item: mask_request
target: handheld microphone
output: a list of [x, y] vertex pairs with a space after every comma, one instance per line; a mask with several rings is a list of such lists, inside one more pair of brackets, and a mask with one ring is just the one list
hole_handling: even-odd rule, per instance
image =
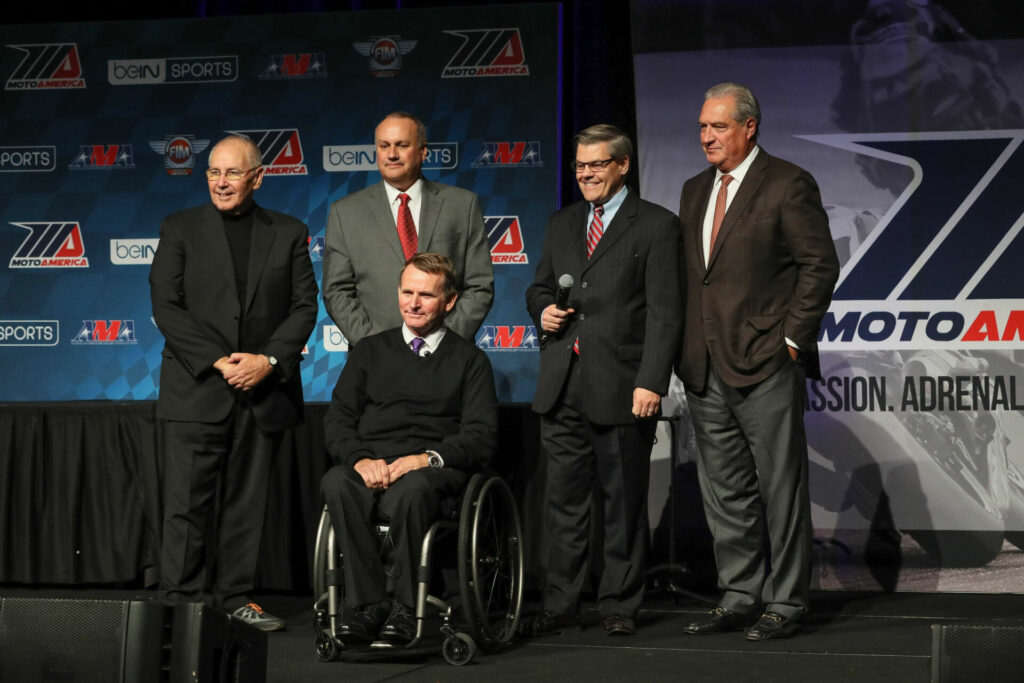
[[[558, 282], [558, 287], [556, 291], [554, 305], [560, 310], [566, 310], [568, 306], [569, 295], [574, 284], [574, 279], [570, 274], [566, 273], [559, 277]], [[546, 331], [541, 336], [541, 343], [546, 343], [552, 334]]]

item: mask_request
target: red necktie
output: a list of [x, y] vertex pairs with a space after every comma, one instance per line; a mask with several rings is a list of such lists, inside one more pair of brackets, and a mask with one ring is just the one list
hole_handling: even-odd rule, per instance
[[587, 238], [587, 253], [589, 259], [602, 236], [604, 231], [602, 216], [604, 210], [603, 206], [595, 206], [593, 219], [588, 229]]
[[398, 234], [402, 247], [404, 256], [407, 261], [410, 258], [417, 252], [418, 240], [414, 222], [411, 211], [408, 205], [410, 198], [405, 192], [398, 195], [401, 202], [397, 218], [397, 226]]
[[709, 256], [713, 252], [713, 248], [726, 212], [727, 194], [727, 186], [734, 178], [727, 174], [722, 176], [720, 189], [717, 195], [710, 241], [708, 253]]

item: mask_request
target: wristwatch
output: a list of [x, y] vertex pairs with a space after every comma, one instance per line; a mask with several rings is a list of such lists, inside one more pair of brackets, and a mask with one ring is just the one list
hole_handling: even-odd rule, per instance
[[275, 356], [268, 354], [264, 354], [268, 361], [272, 370], [277, 369], [278, 361]]
[[428, 453], [428, 464], [431, 468], [436, 469], [444, 469], [444, 462], [442, 457], [436, 451], [428, 450], [424, 452]]

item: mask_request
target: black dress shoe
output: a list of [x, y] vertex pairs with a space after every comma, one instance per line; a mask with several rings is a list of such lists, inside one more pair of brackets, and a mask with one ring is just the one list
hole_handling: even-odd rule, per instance
[[736, 612], [723, 607], [717, 607], [709, 611], [708, 616], [703, 619], [692, 622], [684, 627], [684, 633], [695, 635], [705, 635], [726, 632], [740, 629], [751, 620], [750, 615]]
[[620, 614], [613, 614], [606, 617], [603, 622], [605, 631], [607, 635], [635, 635], [636, 629], [634, 620], [630, 617]]
[[379, 602], [360, 606], [355, 612], [351, 619], [338, 629], [337, 636], [345, 645], [369, 643], [376, 639], [383, 625], [388, 617], [390, 607], [388, 602]]
[[791, 637], [801, 630], [802, 626], [799, 621], [772, 611], [766, 611], [760, 618], [755, 625], [747, 631], [746, 637], [747, 641], [761, 641], [773, 639], [782, 639]]
[[380, 632], [380, 638], [391, 645], [402, 646], [409, 644], [415, 637], [417, 629], [416, 620], [413, 610], [400, 602], [395, 601], [392, 610]]
[[579, 633], [581, 629], [579, 620], [575, 615], [554, 613], [547, 611], [543, 611], [521, 629], [520, 634], [530, 637], [536, 637], [559, 634], [565, 632]]

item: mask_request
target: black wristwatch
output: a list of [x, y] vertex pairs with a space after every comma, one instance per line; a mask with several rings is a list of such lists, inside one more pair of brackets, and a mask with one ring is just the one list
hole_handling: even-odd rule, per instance
[[268, 361], [270, 365], [272, 370], [276, 369], [278, 365], [278, 361], [275, 356], [268, 354], [264, 354]]
[[437, 452], [430, 450], [425, 451], [428, 455], [428, 464], [431, 468], [436, 469], [444, 469], [444, 462], [442, 457]]

